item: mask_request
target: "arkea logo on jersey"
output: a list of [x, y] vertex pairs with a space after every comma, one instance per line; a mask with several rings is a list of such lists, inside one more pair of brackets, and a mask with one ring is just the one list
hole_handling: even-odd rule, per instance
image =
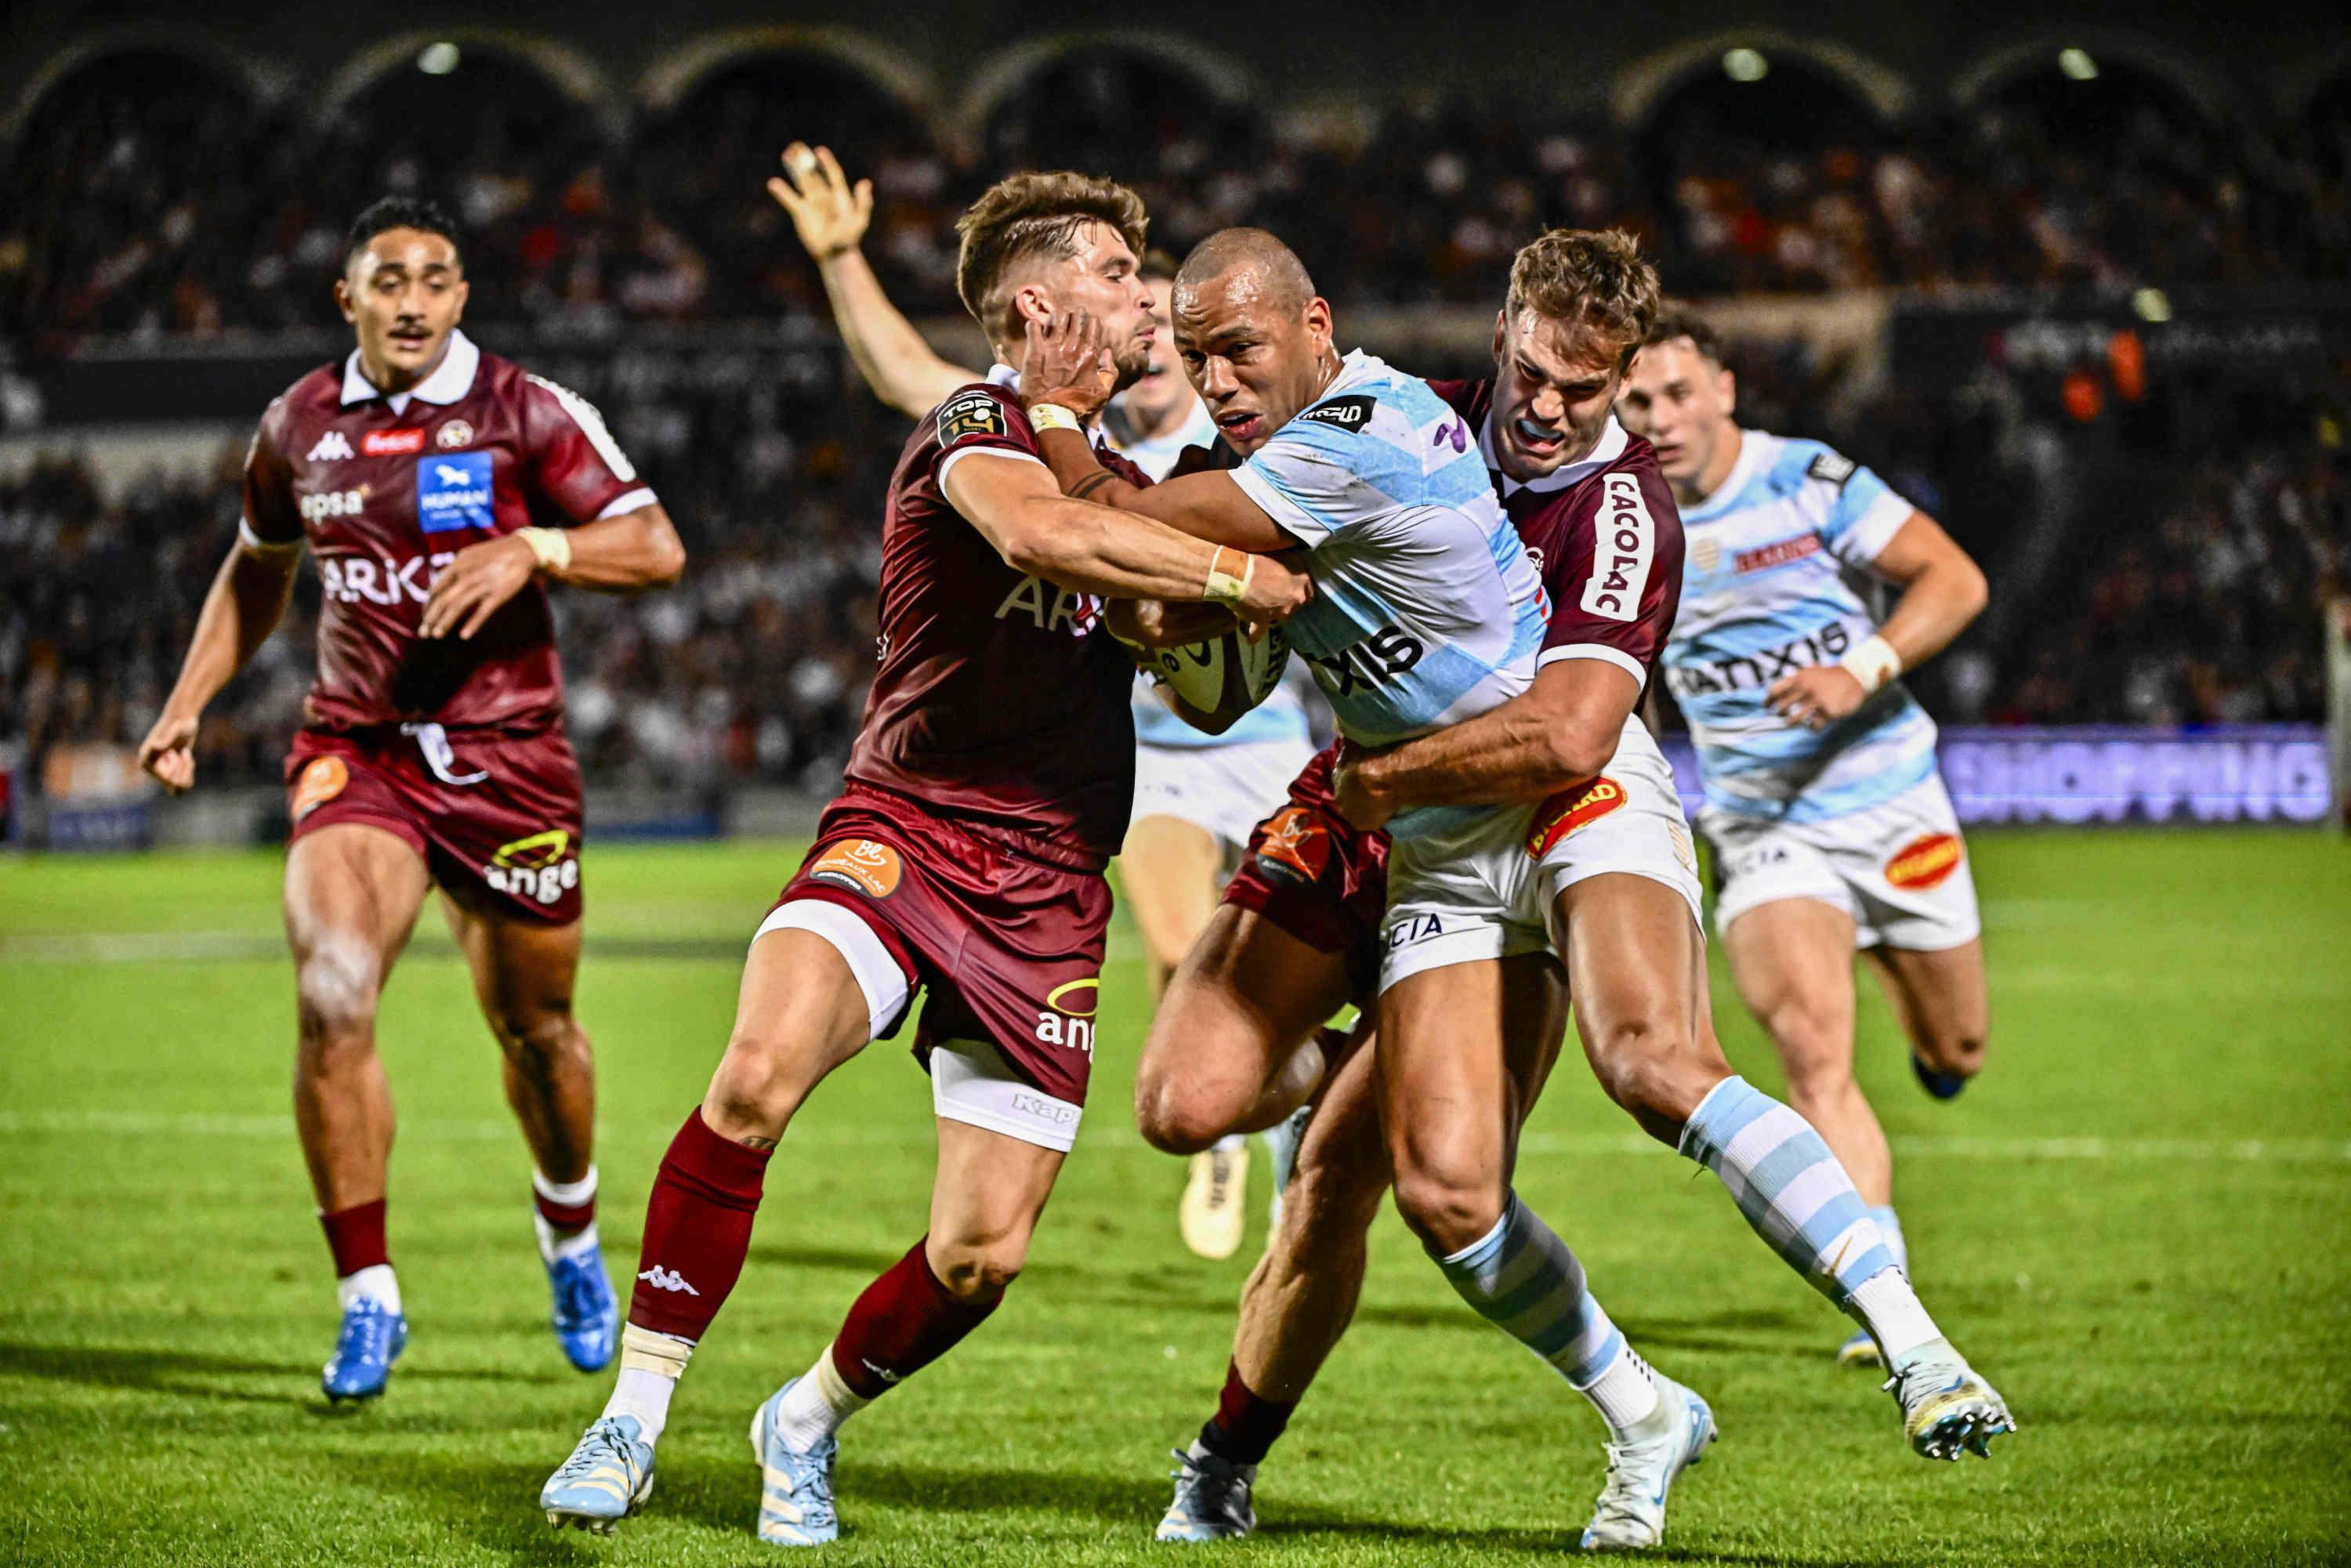
[[1962, 842], [1956, 835], [1933, 832], [1913, 841], [1888, 860], [1884, 873], [1889, 884], [1903, 891], [1924, 892], [1938, 886], [1957, 871], [1964, 855]]
[[1604, 775], [1584, 784], [1553, 794], [1536, 807], [1524, 846], [1530, 857], [1540, 862], [1562, 841], [1593, 821], [1621, 808], [1628, 799], [1622, 786]]
[[1004, 436], [1009, 434], [1004, 405], [989, 392], [975, 390], [958, 394], [941, 405], [935, 416], [936, 440], [944, 449], [961, 437], [977, 435]]
[[903, 863], [897, 852], [887, 844], [866, 839], [852, 839], [835, 842], [807, 865], [806, 873], [810, 879], [876, 898], [886, 898], [896, 890], [903, 877]]
[[1596, 521], [1593, 568], [1580, 601], [1584, 613], [1628, 623], [1637, 619], [1654, 556], [1656, 529], [1635, 475], [1619, 471], [1604, 475], [1603, 505]]
[[[1023, 578], [993, 612], [996, 619], [1027, 618], [1040, 631], [1058, 632], [1066, 627], [1071, 636], [1082, 637], [1092, 632], [1100, 617], [1103, 601], [1092, 594], [1050, 586], [1033, 574]], [[1050, 586], [1052, 597], [1049, 605], [1046, 595]]]
[[362, 437], [361, 450], [368, 456], [389, 456], [415, 455], [423, 449], [424, 433], [421, 426], [395, 430], [369, 432]]
[[455, 558], [454, 552], [443, 551], [425, 556], [409, 556], [397, 561], [386, 557], [322, 556], [318, 559], [323, 594], [344, 604], [363, 601], [394, 607], [407, 601], [421, 604], [427, 600], [432, 579]]
[[1307, 409], [1296, 416], [1301, 422], [1328, 424], [1353, 433], [1361, 430], [1370, 422], [1376, 405], [1376, 399], [1372, 395], [1355, 394], [1333, 399]]
[[[1099, 977], [1086, 977], [1060, 985], [1046, 997], [1047, 1008], [1040, 1010], [1034, 1037], [1047, 1044], [1061, 1045], [1092, 1055], [1099, 987]], [[1071, 1003], [1082, 1000], [1082, 1009]], [[1040, 1113], [1044, 1113], [1044, 1107], [1036, 1107]]]
[[[417, 508], [420, 529], [426, 534], [471, 529], [489, 530], [495, 522], [492, 502], [492, 455], [486, 451], [421, 459], [416, 465]], [[423, 432], [415, 432], [421, 444]]]
[[307, 460], [315, 463], [344, 460], [353, 457], [353, 451], [346, 435], [339, 430], [329, 430], [321, 435], [307, 454]]
[[568, 830], [556, 828], [506, 843], [494, 852], [490, 864], [481, 868], [486, 883], [497, 891], [551, 905], [580, 883], [580, 869]]

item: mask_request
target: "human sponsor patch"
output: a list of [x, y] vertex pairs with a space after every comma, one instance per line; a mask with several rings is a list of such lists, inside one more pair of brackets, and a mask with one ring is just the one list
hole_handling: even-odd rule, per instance
[[877, 898], [885, 898], [897, 889], [903, 876], [903, 863], [898, 852], [887, 844], [866, 839], [835, 841], [807, 866], [805, 873], [811, 879]]
[[984, 391], [974, 390], [959, 393], [942, 404], [935, 414], [937, 444], [943, 448], [968, 436], [1004, 436], [1008, 434], [1008, 420], [1002, 402]]
[[416, 465], [417, 511], [421, 531], [430, 534], [472, 529], [489, 530], [494, 527], [492, 455], [486, 451], [421, 457]]
[[1625, 790], [1617, 782], [1604, 775], [1551, 796], [1538, 806], [1531, 821], [1524, 848], [1531, 858], [1540, 861], [1565, 838], [1594, 821], [1621, 808], [1626, 801]]
[[1889, 858], [1884, 871], [1888, 884], [1904, 891], [1919, 892], [1933, 889], [1948, 880], [1959, 868], [1964, 857], [1963, 842], [1958, 836], [1948, 833], [1929, 833], [1914, 840]]
[[1832, 451], [1823, 451], [1813, 457], [1806, 470], [1811, 477], [1823, 481], [1841, 489], [1856, 471], [1856, 465], [1850, 459]]
[[1276, 880], [1303, 887], [1320, 883], [1330, 867], [1330, 827], [1322, 814], [1307, 807], [1290, 803], [1266, 821], [1254, 855], [1262, 870]]
[[289, 809], [292, 821], [298, 824], [312, 811], [340, 795], [348, 786], [350, 777], [347, 764], [341, 757], [328, 755], [314, 758], [298, 776]]
[[1636, 475], [1620, 471], [1604, 476], [1602, 499], [1595, 520], [1593, 564], [1579, 603], [1584, 613], [1600, 618], [1628, 622], [1637, 620], [1655, 554], [1656, 528]]
[[1295, 417], [1301, 421], [1335, 426], [1352, 433], [1361, 430], [1371, 419], [1377, 401], [1373, 395], [1353, 394], [1326, 401], [1304, 411]]

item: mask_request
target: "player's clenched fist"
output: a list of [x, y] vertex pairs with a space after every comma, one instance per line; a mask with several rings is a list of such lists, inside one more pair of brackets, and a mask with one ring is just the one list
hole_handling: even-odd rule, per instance
[[174, 793], [185, 793], [194, 782], [193, 749], [200, 724], [196, 716], [177, 715], [167, 710], [155, 723], [139, 747], [138, 765]]
[[869, 225], [872, 208], [872, 185], [870, 178], [851, 185], [831, 150], [794, 141], [780, 155], [786, 176], [768, 178], [766, 187], [774, 200], [789, 214], [800, 241], [814, 259], [821, 262], [857, 247]]
[[1312, 581], [1302, 567], [1294, 567], [1277, 555], [1250, 556], [1251, 566], [1232, 612], [1252, 641], [1262, 634], [1262, 627], [1280, 622], [1305, 606], [1313, 596]]
[[471, 545], [460, 551], [434, 581], [420, 620], [420, 635], [438, 639], [455, 631], [460, 641], [470, 640], [487, 620], [529, 581], [538, 566], [538, 559], [527, 540], [515, 534]]

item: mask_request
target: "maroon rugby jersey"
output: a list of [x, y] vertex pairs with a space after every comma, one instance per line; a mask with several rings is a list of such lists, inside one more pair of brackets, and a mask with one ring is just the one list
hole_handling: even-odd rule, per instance
[[532, 526], [569, 527], [653, 503], [593, 407], [574, 394], [477, 347], [455, 331], [439, 365], [404, 397], [388, 398], [360, 373], [358, 355], [308, 374], [269, 404], [246, 456], [242, 534], [257, 546], [311, 545], [323, 583], [317, 677], [307, 706], [313, 723], [335, 729], [409, 719], [470, 727], [538, 728], [560, 717], [562, 688], [546, 586], [535, 578], [469, 639], [420, 639], [417, 627], [432, 580], [464, 547]]
[[[1042, 461], [1036, 437], [1015, 394], [994, 381], [964, 387], [919, 421], [893, 474], [885, 505], [880, 589], [879, 666], [846, 772], [849, 779], [906, 794], [937, 813], [990, 821], [1090, 858], [1106, 859], [1118, 851], [1131, 812], [1134, 742], [1130, 700], [1135, 665], [1102, 624], [1102, 601], [1013, 570], [975, 526], [954, 509], [942, 489], [945, 472], [965, 455], [983, 451]], [[1149, 481], [1125, 459], [1100, 451], [1101, 461], [1132, 484]]]
[[1477, 430], [1496, 492], [1541, 573], [1553, 609], [1538, 664], [1571, 657], [1599, 657], [1627, 670], [1646, 689], [1677, 614], [1683, 577], [1685, 539], [1677, 503], [1646, 438], [1630, 435], [1612, 417], [1592, 454], [1532, 484], [1520, 485], [1499, 470], [1490, 424], [1492, 382], [1431, 381], [1431, 388]]

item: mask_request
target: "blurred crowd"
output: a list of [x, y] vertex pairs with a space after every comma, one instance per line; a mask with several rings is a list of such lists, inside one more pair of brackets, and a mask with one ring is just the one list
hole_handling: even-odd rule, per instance
[[596, 331], [627, 321], [786, 317], [820, 305], [812, 273], [760, 186], [788, 137], [827, 140], [878, 188], [872, 252], [887, 282], [916, 310], [953, 310], [954, 215], [1004, 169], [1072, 157], [1137, 183], [1155, 214], [1155, 239], [1177, 250], [1222, 225], [1262, 222], [1290, 239], [1336, 300], [1394, 303], [1492, 298], [1516, 246], [1542, 225], [1627, 225], [1644, 235], [1680, 294], [2006, 285], [2097, 287], [2254, 283], [2351, 276], [2351, 121], [2338, 90], [2291, 118], [2222, 126], [2150, 88], [2037, 83], [1891, 128], [1858, 110], [1848, 89], [1791, 67], [1751, 87], [1714, 79], [1669, 97], [1639, 131], [1454, 103], [1325, 115], [1222, 101], [1159, 62], [1113, 51], [1066, 57], [1032, 74], [998, 107], [976, 148], [958, 157], [868, 83], [806, 57], [735, 67], [621, 134], [517, 66], [493, 57], [444, 78], [397, 70], [317, 132], [280, 110], [256, 110], [183, 60], [133, 57], [42, 100], [0, 185], [0, 330], [35, 351], [60, 351], [93, 336], [219, 333], [318, 323], [342, 225], [362, 193], [387, 190], [444, 196], [468, 226], [479, 316]]

